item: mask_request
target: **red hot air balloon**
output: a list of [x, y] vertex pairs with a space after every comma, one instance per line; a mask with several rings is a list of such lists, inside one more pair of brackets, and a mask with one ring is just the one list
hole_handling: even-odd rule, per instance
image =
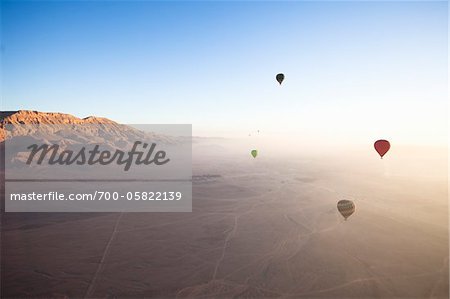
[[390, 147], [390, 143], [386, 140], [378, 140], [374, 143], [374, 147], [376, 151], [377, 151], [381, 158], [389, 151]]

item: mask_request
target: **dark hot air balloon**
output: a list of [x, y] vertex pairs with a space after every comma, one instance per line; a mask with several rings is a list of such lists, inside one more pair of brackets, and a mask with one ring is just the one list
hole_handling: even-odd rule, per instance
[[380, 156], [381, 158], [389, 151], [390, 147], [390, 143], [386, 140], [378, 140], [374, 143], [374, 147]]
[[338, 210], [345, 219], [345, 220], [354, 213], [355, 209], [355, 206], [353, 202], [349, 200], [340, 200], [337, 204], [337, 208]]
[[258, 153], [258, 151], [257, 150], [253, 150], [252, 149], [251, 154], [255, 159]]
[[276, 75], [276, 79], [279, 83], [281, 85], [285, 77], [283, 73], [280, 73]]

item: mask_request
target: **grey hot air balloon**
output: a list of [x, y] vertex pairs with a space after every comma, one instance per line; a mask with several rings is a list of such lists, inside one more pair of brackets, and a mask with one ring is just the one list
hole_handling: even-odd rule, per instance
[[276, 75], [276, 79], [279, 83], [281, 85], [285, 77], [283, 73], [280, 73]]
[[355, 209], [355, 206], [353, 202], [349, 200], [340, 200], [337, 204], [337, 208], [338, 210], [345, 219], [345, 220], [354, 213]]

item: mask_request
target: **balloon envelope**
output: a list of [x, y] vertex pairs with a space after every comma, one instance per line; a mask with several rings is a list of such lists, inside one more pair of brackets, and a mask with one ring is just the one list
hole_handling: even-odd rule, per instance
[[338, 210], [345, 219], [345, 220], [354, 213], [355, 209], [355, 206], [353, 202], [349, 200], [340, 200], [337, 204], [337, 208]]
[[381, 158], [389, 151], [390, 147], [390, 143], [386, 140], [378, 140], [374, 143], [374, 147], [380, 156]]
[[283, 83], [284, 77], [285, 77], [283, 73], [280, 73], [276, 75], [276, 79], [279, 83], [281, 86], [282, 81]]
[[252, 149], [251, 154], [255, 159], [258, 153], [258, 151], [257, 150], [253, 150]]

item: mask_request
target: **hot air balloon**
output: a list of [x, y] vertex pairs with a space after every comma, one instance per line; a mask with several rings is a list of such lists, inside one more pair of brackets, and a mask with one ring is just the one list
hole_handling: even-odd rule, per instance
[[380, 156], [381, 158], [389, 151], [390, 147], [390, 143], [386, 140], [378, 140], [374, 143], [374, 147]]
[[285, 77], [283, 73], [280, 73], [276, 75], [276, 79], [279, 83], [281, 85]]
[[338, 210], [345, 219], [345, 220], [354, 213], [355, 209], [355, 206], [353, 202], [349, 200], [340, 200], [337, 204], [337, 208]]
[[253, 157], [253, 158], [257, 158], [256, 157], [258, 153], [258, 151], [257, 150], [253, 150], [252, 149], [251, 154]]

